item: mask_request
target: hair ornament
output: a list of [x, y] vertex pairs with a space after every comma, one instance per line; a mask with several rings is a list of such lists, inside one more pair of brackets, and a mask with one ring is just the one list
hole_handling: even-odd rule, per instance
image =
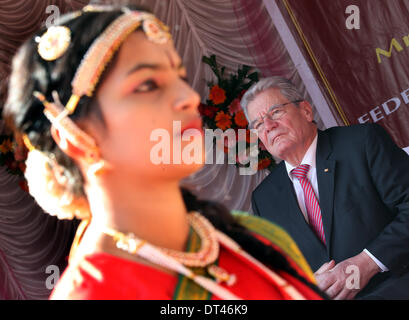
[[62, 137], [67, 139], [75, 146], [81, 150], [84, 150], [85, 154], [85, 158], [89, 163], [93, 163], [99, 160], [99, 152], [95, 140], [76, 125], [68, 116], [68, 112], [61, 103], [55, 90], [53, 93], [54, 103], [48, 102], [42, 93], [35, 91], [33, 94], [36, 98], [40, 100], [44, 106], [44, 113], [51, 123], [54, 128], [58, 129]]
[[36, 40], [38, 43], [38, 53], [44, 60], [49, 61], [53, 61], [61, 57], [65, 53], [68, 48], [71, 41], [71, 33], [70, 29], [64, 26], [51, 26], [39, 39], [37, 36]]
[[28, 134], [23, 134], [22, 136], [23, 142], [26, 147], [29, 150], [27, 151], [31, 151], [35, 150], [35, 148], [32, 144], [30, 140], [27, 135]]
[[[142, 11], [132, 10], [123, 6], [120, 10], [124, 13], [114, 20], [94, 41], [88, 49], [81, 62], [72, 81], [72, 94], [65, 108], [68, 114], [74, 113], [80, 99], [83, 95], [92, 96], [103, 72], [115, 53], [128, 36], [134, 31], [141, 26], [145, 34], [150, 41], [160, 44], [166, 43], [171, 37], [168, 27], [164, 24], [152, 14]], [[48, 61], [56, 60], [64, 54], [68, 48], [71, 40], [71, 33], [68, 27], [62, 26], [51, 26], [38, 40], [38, 52], [41, 57]], [[113, 6], [101, 5], [87, 5], [81, 11], [77, 11], [72, 14], [72, 17], [77, 17], [86, 12], [108, 12], [113, 10]]]

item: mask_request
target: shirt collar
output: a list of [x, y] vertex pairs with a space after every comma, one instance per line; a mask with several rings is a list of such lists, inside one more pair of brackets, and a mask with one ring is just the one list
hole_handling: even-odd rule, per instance
[[[317, 133], [313, 141], [309, 147], [303, 158], [301, 162], [301, 164], [306, 164], [310, 165], [311, 168], [316, 168], [316, 159], [317, 139], [318, 135]], [[290, 179], [292, 179], [292, 175], [291, 172], [295, 167], [288, 163], [289, 162], [284, 161], [288, 175], [289, 175]]]

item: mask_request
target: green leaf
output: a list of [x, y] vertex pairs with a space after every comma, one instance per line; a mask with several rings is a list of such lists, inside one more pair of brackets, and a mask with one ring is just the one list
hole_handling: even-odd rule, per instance
[[259, 77], [257, 72], [254, 72], [252, 73], [246, 77], [253, 81], [256, 82], [259, 80]]

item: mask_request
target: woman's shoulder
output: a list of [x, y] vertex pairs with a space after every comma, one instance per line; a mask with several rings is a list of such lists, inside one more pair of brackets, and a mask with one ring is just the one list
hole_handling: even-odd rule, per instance
[[269, 243], [273, 246], [278, 249], [286, 256], [290, 263], [296, 264], [298, 268], [302, 270], [311, 282], [315, 283], [315, 279], [312, 271], [310, 267], [302, 253], [295, 242], [287, 232], [283, 228], [276, 224], [257, 216], [251, 215], [246, 212], [235, 210], [231, 212], [238, 222], [254, 233], [265, 242]]
[[176, 284], [175, 277], [145, 265], [109, 254], [105, 253], [95, 253], [84, 256], [73, 261], [69, 265], [58, 282], [50, 297], [53, 300], [85, 300], [146, 299], [170, 299], [173, 288]]

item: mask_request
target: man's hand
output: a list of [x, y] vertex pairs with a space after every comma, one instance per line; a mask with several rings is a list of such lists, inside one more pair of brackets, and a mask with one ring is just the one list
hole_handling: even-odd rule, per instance
[[[364, 252], [361, 253], [351, 258], [345, 260], [337, 264], [332, 260], [321, 266], [314, 274], [319, 288], [323, 291], [332, 299], [338, 300], [349, 299], [353, 299], [358, 292], [363, 289], [374, 275], [381, 271], [374, 261]], [[356, 266], [358, 271], [359, 284], [358, 288], [348, 288], [347, 283], [348, 277], [351, 277], [351, 273], [346, 273], [348, 266]]]

